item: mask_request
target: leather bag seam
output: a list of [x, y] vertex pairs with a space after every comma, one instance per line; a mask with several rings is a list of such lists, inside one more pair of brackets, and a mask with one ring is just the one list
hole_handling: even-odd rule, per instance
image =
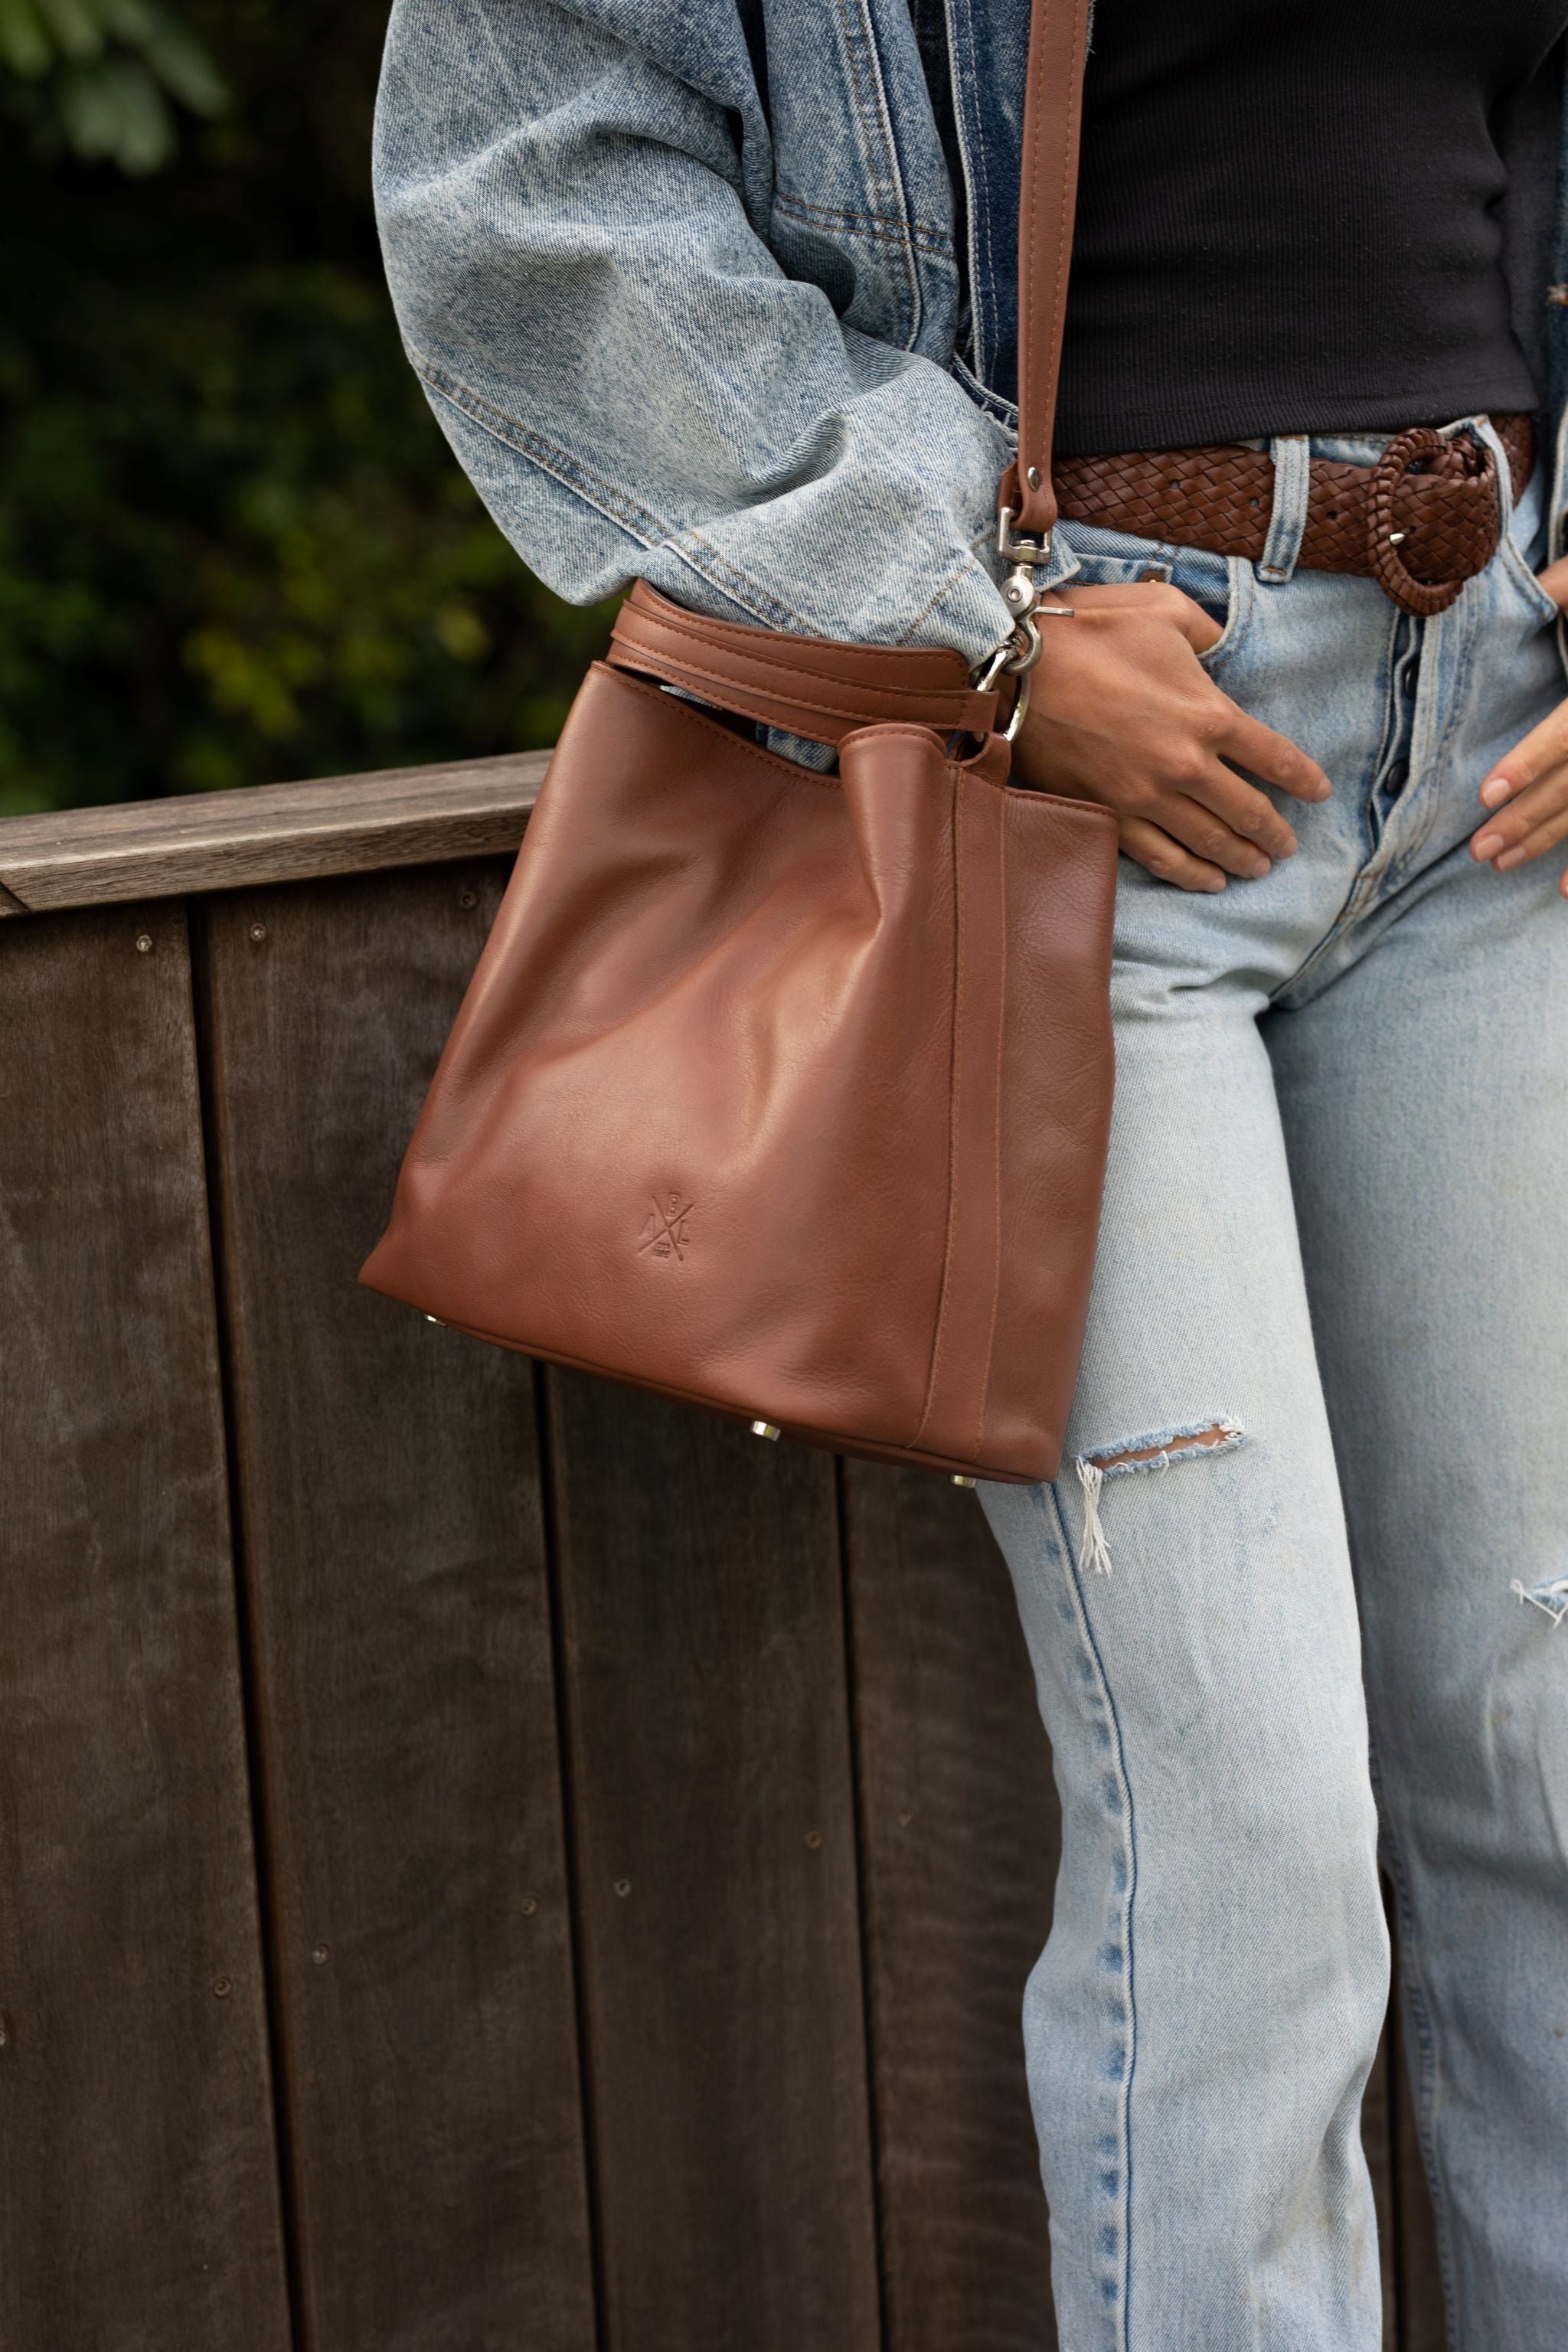
[[1008, 929], [1006, 880], [1006, 830], [1010, 806], [1004, 793], [999, 812], [998, 840], [998, 919], [999, 962], [994, 1087], [994, 1286], [986, 1348], [979, 1394], [979, 1414], [973, 1456], [978, 1459], [984, 1453], [990, 1383], [999, 1309], [1002, 1248], [1002, 1124], [1004, 1052], [1005, 1030]]
[[924, 1410], [909, 1444], [911, 1449], [918, 1445], [928, 1425], [935, 1402], [945, 1332], [956, 1232], [957, 1153], [962, 1055], [962, 1025], [964, 971], [964, 933], [962, 865], [963, 848], [962, 803], [966, 779], [962, 769], [949, 763], [946, 771], [950, 780], [954, 916], [953, 982], [952, 1000], [952, 1043], [949, 1108], [948, 1198], [944, 1255], [938, 1312]]

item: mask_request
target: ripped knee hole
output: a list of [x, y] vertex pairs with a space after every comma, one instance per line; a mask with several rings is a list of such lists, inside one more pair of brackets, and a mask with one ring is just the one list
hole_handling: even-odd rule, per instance
[[1246, 1433], [1241, 1423], [1228, 1416], [1217, 1416], [1208, 1423], [1171, 1428], [1115, 1445], [1093, 1449], [1078, 1456], [1075, 1465], [1083, 1492], [1085, 1517], [1078, 1562], [1079, 1569], [1108, 1576], [1112, 1573], [1112, 1563], [1101, 1519], [1101, 1492], [1109, 1477], [1166, 1470], [1174, 1463], [1196, 1454], [1211, 1455], [1232, 1450], [1245, 1442]]

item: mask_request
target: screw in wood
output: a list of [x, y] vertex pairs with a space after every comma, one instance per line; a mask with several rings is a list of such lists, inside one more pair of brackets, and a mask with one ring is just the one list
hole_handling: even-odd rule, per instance
[[616, 1895], [620, 1897], [626, 1897], [631, 1891], [631, 1883], [629, 1879], [623, 1878], [616, 1881], [614, 1890]]
[[154, 944], [152, 935], [142, 932], [136, 937], [135, 945], [138, 953], [144, 954], [151, 952]]
[[537, 1913], [539, 1906], [536, 1899], [531, 1896], [526, 1896], [521, 1899], [521, 1907], [523, 1916], [532, 1916]]
[[214, 1979], [213, 1990], [215, 1996], [220, 1999], [227, 1998], [232, 1990], [232, 1981], [226, 1976], [219, 1976]]
[[822, 1845], [823, 1836], [820, 1829], [813, 1829], [805, 1834], [805, 1843], [808, 1848], [816, 1849]]
[[319, 1943], [313, 1948], [311, 1955], [312, 1962], [318, 1966], [325, 1964], [330, 1956], [329, 1948], [324, 1943]]
[[267, 938], [267, 929], [264, 923], [258, 921], [250, 925], [248, 934], [251, 941], [258, 943]]
[[459, 908], [468, 911], [477, 906], [477, 894], [471, 889], [464, 889], [459, 892], [458, 901]]

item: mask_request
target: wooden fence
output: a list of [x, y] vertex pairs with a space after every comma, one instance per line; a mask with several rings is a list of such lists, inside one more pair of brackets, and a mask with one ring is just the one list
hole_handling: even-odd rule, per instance
[[[842, 1463], [471, 1342], [355, 1286], [407, 1133], [501, 889], [543, 762], [530, 757], [0, 824], [0, 2345], [34, 2352], [1050, 2352], [1047, 2242], [1018, 2048], [1021, 1987], [1047, 1924], [1058, 1829], [1048, 1762], [1006, 1579], [973, 1501], [931, 1476]], [[1388, 2346], [1437, 2352], [1442, 2334], [1424, 2192], [1395, 2063], [1384, 2056], [1366, 2113], [1383, 2221]]]

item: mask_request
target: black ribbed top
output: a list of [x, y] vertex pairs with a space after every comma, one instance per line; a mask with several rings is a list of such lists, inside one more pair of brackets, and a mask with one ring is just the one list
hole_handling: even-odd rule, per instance
[[1508, 181], [1497, 126], [1507, 100], [1535, 72], [1568, 22], [1565, 0], [1097, 0], [1085, 98], [1082, 163], [1056, 446], [1064, 455], [1181, 446], [1281, 433], [1390, 428], [1537, 406], [1537, 389], [1510, 325], [1499, 207]]

